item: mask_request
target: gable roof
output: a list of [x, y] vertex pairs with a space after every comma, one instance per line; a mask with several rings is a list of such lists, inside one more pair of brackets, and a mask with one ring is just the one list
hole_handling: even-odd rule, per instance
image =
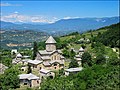
[[45, 43], [56, 43], [56, 42], [52, 36], [50, 36], [46, 41]]
[[21, 57], [23, 56], [19, 53], [15, 56], [17, 57]]
[[73, 68], [65, 69], [65, 71], [70, 72], [77, 72], [82, 70], [84, 68], [80, 67], [78, 68]]
[[35, 75], [31, 73], [29, 74], [22, 74], [18, 75], [19, 77], [19, 79], [26, 79], [30, 80], [34, 79], [38, 79], [40, 78]]
[[78, 50], [80, 51], [84, 51], [84, 49], [82, 47]]
[[50, 70], [42, 69], [39, 71], [46, 74], [50, 72]]
[[42, 61], [38, 60], [29, 60], [28, 63], [35, 64], [36, 65], [42, 63]]
[[39, 50], [39, 53], [42, 55], [47, 55], [45, 54], [50, 55], [54, 53], [57, 52], [61, 54], [62, 53], [61, 50], [56, 50], [49, 52], [45, 50]]

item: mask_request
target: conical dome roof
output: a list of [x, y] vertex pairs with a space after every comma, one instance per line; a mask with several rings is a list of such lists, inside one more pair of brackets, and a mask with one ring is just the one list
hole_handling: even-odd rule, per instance
[[21, 57], [23, 56], [19, 53], [18, 52], [17, 57]]
[[52, 36], [50, 36], [46, 41], [45, 43], [56, 43], [56, 42]]
[[78, 50], [80, 51], [84, 51], [84, 49], [82, 47]]

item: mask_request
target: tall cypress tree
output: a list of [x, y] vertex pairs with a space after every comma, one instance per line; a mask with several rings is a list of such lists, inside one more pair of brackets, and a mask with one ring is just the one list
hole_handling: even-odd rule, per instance
[[78, 62], [76, 61], [78, 60], [72, 59], [69, 65], [69, 68], [75, 68], [79, 66]]
[[37, 46], [37, 42], [34, 42], [33, 49], [33, 59], [32, 57], [33, 61], [37, 55], [38, 47]]
[[85, 64], [89, 65], [87, 66], [92, 66], [92, 62], [90, 53], [87, 52], [83, 53], [81, 60], [82, 58], [82, 66], [84, 67]]
[[31, 65], [28, 64], [28, 69], [27, 73], [30, 74], [28, 73], [32, 73]]

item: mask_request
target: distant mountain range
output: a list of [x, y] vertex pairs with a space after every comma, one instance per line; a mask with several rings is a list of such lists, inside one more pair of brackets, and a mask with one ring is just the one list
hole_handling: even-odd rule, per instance
[[52, 34], [64, 34], [76, 31], [81, 32], [83, 32], [91, 29], [93, 29], [91, 30], [96, 29], [106, 26], [120, 22], [119, 21], [119, 17], [107, 17], [103, 18], [83, 18], [67, 19], [62, 19], [58, 21], [55, 22], [55, 23], [39, 25], [37, 24], [38, 25], [32, 24], [27, 24], [25, 23], [21, 24], [17, 24], [9, 22], [0, 21], [1, 22], [1, 26], [0, 28], [3, 30], [29, 30], [42, 31]]

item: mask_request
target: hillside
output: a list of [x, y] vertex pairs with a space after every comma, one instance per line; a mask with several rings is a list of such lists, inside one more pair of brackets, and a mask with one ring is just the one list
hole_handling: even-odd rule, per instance
[[120, 28], [120, 23], [112, 25], [111, 26], [102, 28], [102, 29], [106, 29], [107, 31], [102, 34], [98, 33], [100, 34], [97, 36], [97, 41], [102, 43], [107, 46], [116, 47], [120, 47], [119, 44], [120, 34], [119, 36]]
[[78, 48], [82, 45], [87, 45], [85, 46], [89, 48], [91, 44], [92, 43], [82, 43], [78, 41], [82, 38], [87, 39], [88, 39], [92, 42], [100, 42], [107, 46], [118, 47], [119, 47], [119, 27], [120, 23], [117, 24], [115, 24], [105, 27], [103, 27], [99, 29], [91, 31], [88, 31], [82, 34], [76, 33], [75, 33], [60, 37], [61, 42], [64, 42], [69, 43], [68, 47], [71, 48], [80, 49]]
[[[57, 48], [61, 49], [65, 58], [65, 60], [64, 69], [52, 71], [56, 74], [55, 75], [54, 79], [49, 78], [49, 77], [45, 79], [43, 77], [42, 82], [41, 84], [40, 82], [40, 90], [47, 90], [49, 86], [49, 90], [59, 90], [63, 89], [70, 90], [88, 90], [92, 89], [103, 90], [105, 89], [110, 90], [119, 90], [119, 67], [120, 63], [119, 58], [119, 49], [109, 47], [109, 45], [107, 46], [97, 41], [98, 38], [95, 38], [99, 36], [99, 35], [103, 36], [106, 32], [113, 33], [113, 35], [117, 35], [113, 32], [116, 32], [117, 26], [120, 24], [117, 24], [113, 25], [101, 28], [97, 30], [91, 31], [81, 34], [77, 32], [74, 32], [70, 34], [64, 36], [58, 37], [54, 37], [57, 42]], [[74, 56], [78, 54], [78, 52], [75, 52], [79, 50], [81, 46], [85, 49], [84, 54], [82, 54], [81, 59], [83, 70], [75, 74], [76, 73], [72, 73], [68, 75], [70, 76], [65, 76], [64, 72], [70, 65], [76, 65], [71, 61], [75, 61], [75, 59], [73, 59]], [[7, 66], [11, 66], [15, 68], [16, 69], [14, 70], [21, 70], [17, 67], [21, 67], [19, 65], [15, 67], [11, 62], [12, 62], [12, 59], [10, 50], [0, 50], [1, 60], [1, 62]], [[5, 74], [0, 75], [0, 79], [2, 83], [2, 88], [6, 87], [7, 86], [5, 81], [7, 76], [8, 83], [11, 83], [9, 78], [8, 76], [14, 76], [14, 73], [15, 72], [16, 73], [17, 71], [12, 72], [13, 69], [10, 70], [10, 74], [11, 75], [5, 73]], [[32, 54], [33, 50], [25, 49], [20, 49], [22, 50], [17, 50], [23, 54], [21, 55], [27, 55], [32, 56]], [[39, 50], [43, 49], [45, 46], [45, 44], [46, 43], [37, 41]], [[16, 90], [30, 89], [28, 88], [23, 86], [23, 87], [15, 89]], [[23, 34], [24, 33], [32, 33], [32, 31], [25, 31], [21, 33]], [[15, 31], [11, 33], [16, 33], [21, 35], [19, 31]], [[33, 74], [38, 75], [38, 73], [33, 71], [32, 72]], [[31, 89], [30, 87], [31, 90], [38, 89], [38, 88], [39, 87]], [[116, 37], [113, 37], [113, 39], [114, 40], [115, 39], [116, 41]], [[14, 79], [11, 77], [10, 78], [12, 78], [12, 83]], [[0, 32], [3, 33], [5, 33], [5, 31]], [[116, 50], [114, 52], [113, 48], [114, 49]], [[84, 62], [82, 61], [87, 60]], [[90, 41], [87, 40], [89, 39]]]
[[[48, 86], [50, 90], [55, 89], [61, 90], [61, 88], [63, 88], [67, 90], [105, 90], [103, 89], [112, 90], [119, 90], [119, 67], [120, 63], [119, 58], [119, 49], [117, 48], [112, 48], [108, 46], [105, 46], [104, 43], [101, 43], [97, 40], [102, 38], [101, 37], [105, 35], [105, 37], [101, 39], [104, 41], [104, 38], [109, 40], [111, 36], [112, 38], [112, 41], [119, 40], [118, 38], [118, 34], [119, 24], [114, 24], [116, 25], [113, 25], [105, 27], [92, 31], [87, 32], [82, 34], [75, 32], [59, 38], [61, 40], [55, 39], [59, 41], [59, 42], [57, 43], [62, 45], [61, 49], [63, 50], [63, 54], [66, 58], [67, 59], [65, 63], [65, 68], [69, 68], [69, 66], [71, 63], [73, 59], [71, 56], [72, 55], [74, 56], [73, 52], [72, 54], [71, 52], [79, 50], [81, 46], [84, 47], [86, 53], [86, 52], [90, 54], [90, 58], [88, 58], [87, 54], [85, 54], [82, 55], [82, 64], [83, 62], [83, 55], [87, 58], [84, 59], [88, 59], [84, 63], [82, 67], [84, 68], [82, 71], [76, 74], [72, 74], [66, 77], [63, 76], [62, 70], [58, 72], [58, 75], [53, 79], [49, 79], [49, 78], [43, 82], [42, 82], [41, 86], [41, 90], [44, 90], [48, 88]], [[90, 42], [86, 42], [89, 38]], [[107, 34], [108, 32], [108, 36]]]

